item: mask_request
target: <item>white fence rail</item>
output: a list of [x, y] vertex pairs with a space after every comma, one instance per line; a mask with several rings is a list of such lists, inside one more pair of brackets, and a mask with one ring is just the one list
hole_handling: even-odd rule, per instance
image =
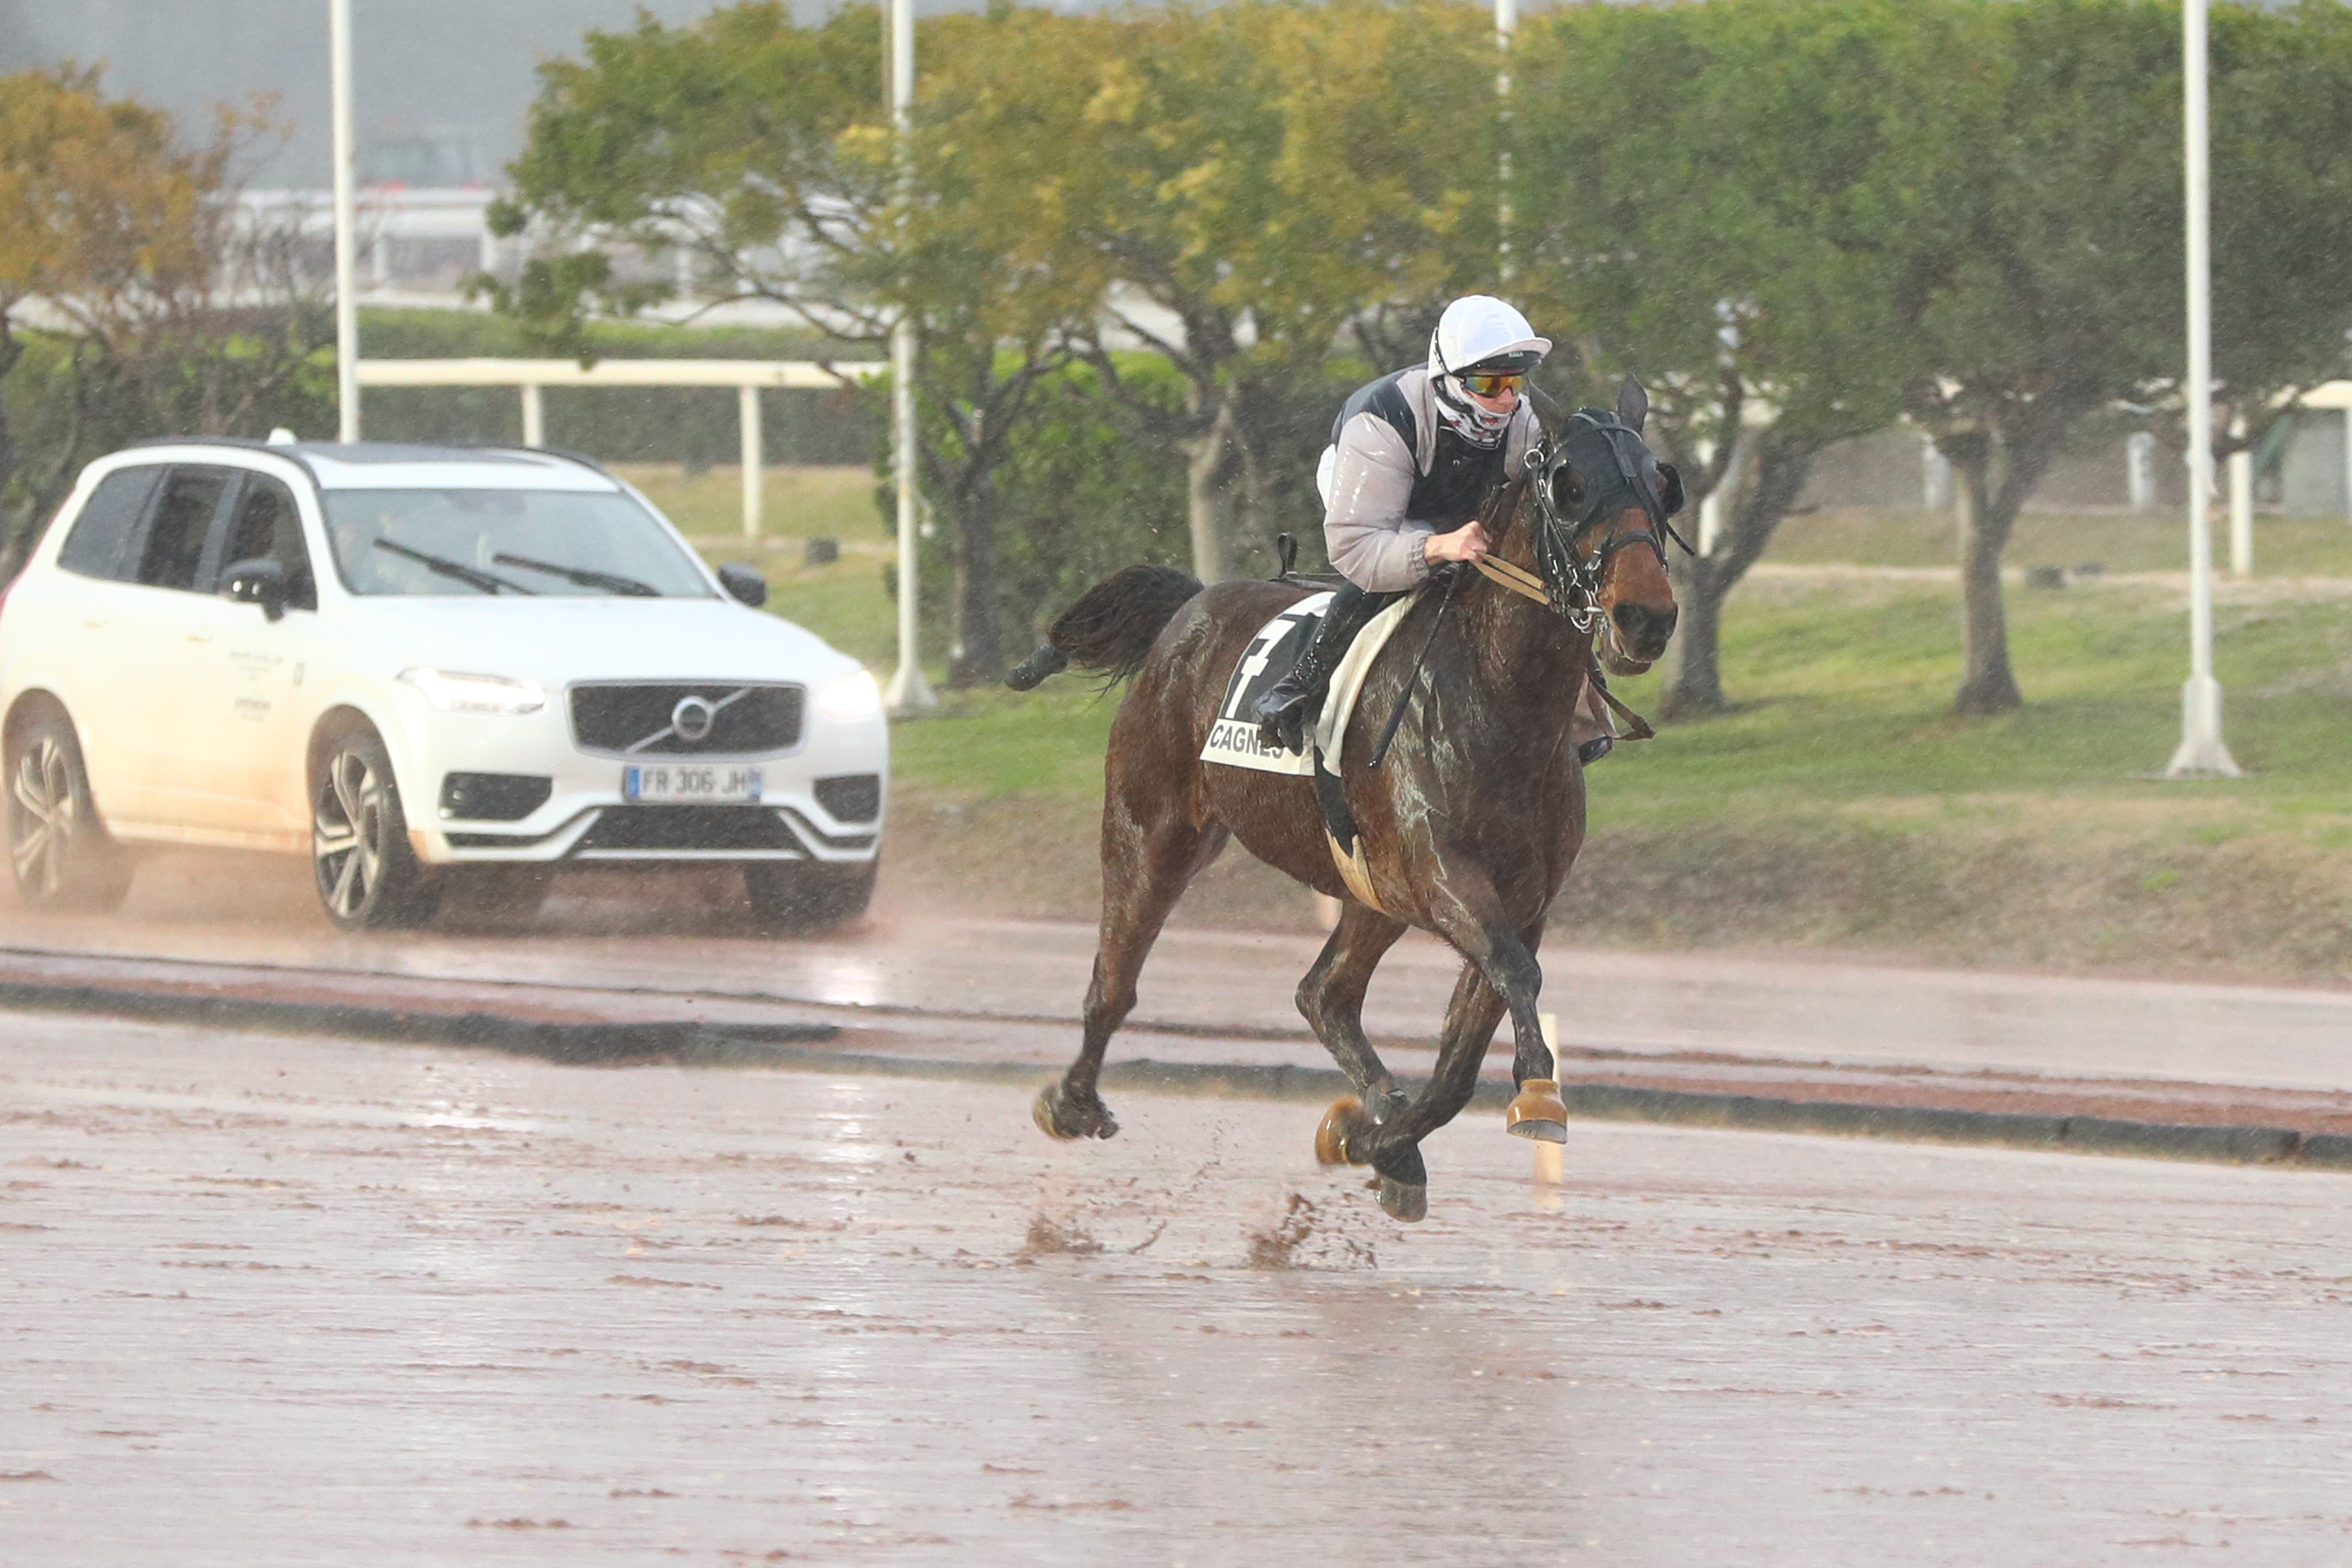
[[543, 387], [734, 387], [739, 390], [744, 537], [760, 538], [764, 455], [759, 394], [763, 389], [833, 389], [860, 384], [887, 372], [886, 363], [668, 359], [602, 361], [584, 367], [574, 360], [469, 359], [360, 361], [357, 368], [360, 387], [512, 386], [519, 389], [525, 446], [544, 446]]

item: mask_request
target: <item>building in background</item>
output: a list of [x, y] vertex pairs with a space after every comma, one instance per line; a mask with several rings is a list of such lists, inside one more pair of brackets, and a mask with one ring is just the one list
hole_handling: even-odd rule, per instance
[[[687, 21], [714, 8], [708, 0], [353, 0], [355, 103], [362, 181], [442, 188], [494, 184], [522, 144], [525, 111], [537, 89], [536, 67], [545, 58], [576, 56], [587, 30], [628, 28], [640, 9], [667, 23]], [[104, 67], [107, 86], [188, 117], [257, 94], [271, 97], [289, 133], [284, 145], [267, 151], [247, 177], [257, 187], [324, 187], [331, 180], [327, 0], [0, 0], [0, 72], [70, 61]]]

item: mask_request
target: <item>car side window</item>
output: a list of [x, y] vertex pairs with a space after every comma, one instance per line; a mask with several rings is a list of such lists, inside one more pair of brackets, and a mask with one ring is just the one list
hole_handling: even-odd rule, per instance
[[227, 470], [209, 468], [184, 468], [173, 469], [151, 517], [135, 580], [145, 585], [187, 590], [194, 590], [204, 560], [204, 548], [215, 513], [231, 476]]
[[153, 465], [121, 468], [106, 476], [94, 489], [59, 551], [58, 563], [60, 568], [85, 576], [121, 581], [131, 579], [130, 547], [139, 522], [163, 469]]
[[229, 567], [249, 560], [276, 561], [284, 571], [287, 586], [287, 608], [317, 610], [316, 587], [294, 495], [283, 482], [265, 475], [248, 474], [230, 524], [226, 549], [220, 558], [220, 572], [224, 577]]

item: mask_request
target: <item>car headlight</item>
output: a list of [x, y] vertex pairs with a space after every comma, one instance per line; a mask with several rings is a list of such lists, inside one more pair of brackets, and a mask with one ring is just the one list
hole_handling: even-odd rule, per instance
[[816, 699], [818, 709], [830, 718], [846, 720], [871, 718], [883, 711], [880, 689], [869, 672], [861, 669], [830, 683], [820, 690]]
[[449, 672], [428, 667], [416, 667], [402, 671], [396, 679], [418, 689], [433, 706], [444, 711], [511, 715], [522, 715], [537, 711], [545, 706], [546, 689], [537, 681], [478, 674]]

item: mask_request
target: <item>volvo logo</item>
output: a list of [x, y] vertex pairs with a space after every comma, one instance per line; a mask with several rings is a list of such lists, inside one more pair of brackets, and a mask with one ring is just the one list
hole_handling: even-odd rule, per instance
[[671, 711], [671, 725], [677, 736], [686, 742], [698, 743], [709, 738], [715, 726], [717, 712], [715, 705], [699, 696], [688, 696], [677, 702]]

